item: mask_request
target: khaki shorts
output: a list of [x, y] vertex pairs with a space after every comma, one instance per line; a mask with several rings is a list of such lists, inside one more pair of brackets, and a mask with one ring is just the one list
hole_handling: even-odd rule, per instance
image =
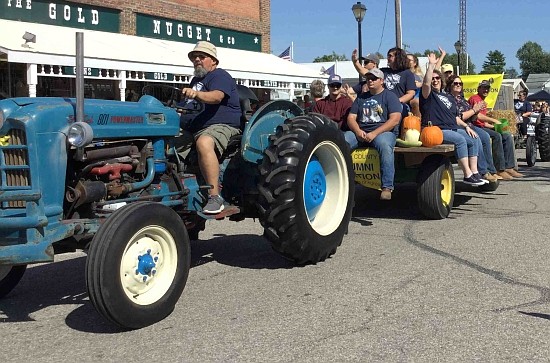
[[241, 135], [241, 130], [225, 124], [215, 124], [201, 130], [193, 134], [193, 133], [182, 129], [179, 136], [173, 140], [172, 144], [176, 149], [180, 156], [185, 159], [194, 145], [196, 140], [202, 135], [206, 135], [214, 139], [216, 152], [219, 158], [221, 156], [227, 147], [231, 136]]

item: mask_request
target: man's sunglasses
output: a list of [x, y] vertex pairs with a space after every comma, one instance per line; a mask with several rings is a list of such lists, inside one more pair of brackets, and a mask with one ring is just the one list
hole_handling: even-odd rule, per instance
[[332, 88], [340, 88], [341, 86], [341, 84], [335, 83], [327, 85]]

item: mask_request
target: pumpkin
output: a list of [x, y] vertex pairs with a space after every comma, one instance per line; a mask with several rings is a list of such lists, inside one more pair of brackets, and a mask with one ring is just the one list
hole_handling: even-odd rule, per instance
[[437, 126], [433, 126], [429, 120], [428, 125], [422, 129], [420, 137], [420, 141], [422, 141], [422, 145], [426, 147], [431, 147], [436, 146], [442, 144], [443, 140], [443, 134], [441, 129]]
[[414, 129], [418, 131], [419, 132], [421, 132], [421, 119], [410, 112], [409, 115], [404, 118], [402, 124], [402, 129], [401, 138], [405, 140], [405, 135], [408, 130], [410, 129]]
[[414, 129], [410, 129], [405, 133], [405, 137], [404, 140], [409, 143], [414, 143], [418, 142], [420, 137], [420, 133], [418, 130]]

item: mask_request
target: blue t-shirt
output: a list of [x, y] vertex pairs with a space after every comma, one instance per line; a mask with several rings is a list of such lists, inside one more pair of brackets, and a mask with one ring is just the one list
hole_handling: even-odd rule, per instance
[[[236, 83], [229, 73], [222, 69], [217, 68], [202, 78], [194, 77], [190, 84], [191, 88], [198, 91], [209, 91], [218, 90], [223, 92], [225, 96], [220, 104], [204, 104], [204, 110], [183, 127], [190, 132], [196, 132], [211, 125], [218, 124], [225, 124], [236, 128], [240, 127], [241, 112]], [[194, 99], [190, 102], [197, 102]]]
[[381, 68], [384, 74], [384, 85], [386, 89], [396, 94], [398, 98], [399, 98], [406, 94], [407, 91], [412, 90], [416, 90], [416, 87], [414, 73], [409, 69], [401, 71], [395, 71], [390, 68], [386, 67], [387, 68]]
[[453, 96], [442, 91], [440, 92], [436, 92], [432, 89], [427, 99], [420, 92], [420, 104], [422, 120], [422, 123], [425, 127], [430, 120], [432, 125], [440, 127], [442, 129], [453, 130], [457, 130], [459, 127], [455, 118], [459, 115], [457, 106]]
[[522, 121], [528, 123], [529, 121], [529, 117], [521, 117], [522, 114], [528, 112], [532, 112], [533, 108], [530, 102], [526, 101], [520, 101], [519, 99], [515, 99], [514, 102], [514, 106], [517, 117], [519, 119], [521, 119], [517, 121]]
[[357, 114], [357, 122], [361, 129], [366, 132], [370, 132], [376, 129], [388, 120], [389, 114], [393, 113], [397, 113], [401, 114], [402, 110], [402, 106], [397, 96], [385, 89], [380, 94], [373, 95], [369, 92], [363, 93], [358, 96], [352, 105], [349, 114]]

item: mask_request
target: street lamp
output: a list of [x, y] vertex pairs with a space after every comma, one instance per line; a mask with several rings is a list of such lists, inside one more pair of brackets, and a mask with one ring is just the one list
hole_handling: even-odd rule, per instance
[[463, 47], [461, 42], [459, 40], [454, 43], [454, 46], [457, 53], [458, 63], [458, 70], [457, 75], [460, 75], [461, 71], [461, 55]]
[[[361, 24], [367, 10], [365, 5], [360, 2], [358, 2], [352, 6], [352, 11], [356, 20], [357, 20], [358, 26], [358, 55], [360, 61], [362, 57], [362, 39]], [[359, 75], [359, 80], [361, 83], [361, 75]]]

